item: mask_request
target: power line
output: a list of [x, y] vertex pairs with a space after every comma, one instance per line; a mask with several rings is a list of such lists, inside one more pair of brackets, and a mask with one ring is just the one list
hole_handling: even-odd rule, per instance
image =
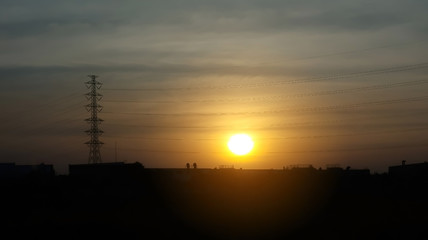
[[378, 69], [369, 70], [361, 71], [350, 73], [336, 74], [324, 76], [290, 80], [280, 81], [274, 81], [258, 83], [248, 84], [238, 84], [222, 86], [214, 86], [192, 87], [156, 88], [109, 88], [103, 89], [109, 91], [175, 91], [198, 90], [219, 90], [237, 88], [253, 88], [273, 86], [287, 84], [292, 84], [305, 83], [326, 80], [331, 80], [348, 78], [352, 78], [391, 73], [407, 71], [426, 68], [428, 67], [428, 63], [419, 63], [417, 64], [407, 65]]
[[329, 53], [317, 55], [310, 56], [293, 59], [290, 61], [298, 61], [312, 59], [334, 56], [351, 54], [355, 53], [368, 51], [382, 49], [400, 46], [411, 45], [422, 43], [428, 41], [426, 39], [422, 40], [413, 42], [409, 42], [393, 44], [379, 46], [367, 48], [350, 50], [346, 51], [337, 52], [333, 53]]
[[287, 100], [291, 98], [298, 98], [320, 96], [342, 94], [355, 93], [375, 90], [379, 90], [392, 88], [399, 87], [405, 87], [419, 85], [428, 83], [428, 79], [423, 79], [421, 80], [408, 81], [402, 82], [390, 83], [379, 85], [375, 85], [343, 89], [333, 90], [318, 91], [314, 92], [294, 94], [290, 95], [278, 95], [266, 97], [255, 97], [243, 98], [221, 99], [195, 100], [166, 101], [126, 100], [108, 100], [104, 102], [127, 103], [167, 103], [165, 104], [174, 103], [219, 103], [242, 102], [269, 102], [274, 101]]
[[[374, 146], [365, 147], [336, 149], [314, 150], [290, 151], [265, 152], [268, 154], [282, 154], [286, 153], [290, 154], [313, 153], [321, 153], [340, 152], [344, 152], [367, 151], [373, 151], [393, 149], [412, 148], [428, 148], [427, 144], [402, 144], [400, 145]], [[201, 154], [204, 152], [190, 151], [181, 151], [167, 150], [163, 150], [132, 148], [124, 148], [123, 150], [152, 153], [173, 154]], [[112, 147], [107, 149], [113, 149]]]
[[[141, 152], [158, 153], [176, 154], [197, 154], [202, 152], [192, 151], [183, 151], [165, 150], [156, 150], [152, 149], [134, 148], [120, 148], [123, 150], [134, 151]], [[113, 149], [115, 148], [106, 147], [106, 149]]]
[[336, 149], [315, 150], [290, 151], [286, 151], [268, 152], [266, 153], [273, 154], [296, 153], [320, 153], [341, 152], [348, 152], [361, 151], [365, 151], [386, 150], [391, 149], [412, 148], [428, 148], [428, 145], [420, 143], [421, 144], [410, 144], [394, 145], [382, 146], [364, 147], [356, 148]]
[[[66, 114], [70, 114], [74, 112], [74, 110], [81, 109], [83, 104], [73, 104], [72, 106], [65, 108], [61, 109], [61, 111], [57, 111], [49, 115], [50, 116], [49, 121], [35, 122], [35, 118], [27, 118], [20, 121], [20, 128], [14, 130], [18, 132], [20, 131], [30, 134], [34, 133], [33, 135], [39, 132], [44, 132], [51, 129], [56, 124], [60, 123], [77, 122], [77, 117], [83, 117], [83, 112], [78, 114], [72, 114], [73, 118], [71, 118]], [[12, 128], [16, 124], [16, 120], [15, 122], [8, 122], [8, 125], [2, 125], [1, 127], [5, 129], [4, 132]], [[66, 119], [61, 117], [66, 116]]]
[[[397, 129], [381, 131], [371, 131], [354, 133], [340, 134], [316, 135], [291, 136], [287, 137], [271, 137], [255, 138], [255, 140], [279, 140], [308, 139], [329, 138], [346, 137], [357, 136], [378, 135], [399, 133], [408, 132], [413, 132], [417, 131], [420, 132], [428, 129], [428, 127], [417, 127], [419, 128]], [[139, 137], [133, 136], [135, 137], [126, 136], [113, 135], [109, 136], [105, 136], [105, 138], [134, 139], [152, 141], [218, 141], [222, 140], [218, 138], [202, 139], [196, 139], [174, 138], [157, 138]], [[255, 128], [250, 128], [253, 130], [259, 130], [261, 129]], [[269, 128], [263, 128], [263, 130], [269, 130]]]
[[382, 105], [402, 103], [411, 102], [423, 101], [428, 100], [428, 96], [419, 97], [396, 99], [387, 100], [366, 102], [344, 105], [335, 105], [314, 107], [292, 108], [275, 110], [238, 112], [209, 112], [205, 113], [201, 112], [174, 113], [158, 113], [136, 112], [104, 112], [107, 114], [115, 114], [134, 115], [157, 116], [214, 116], [240, 115], [248, 115], [271, 114], [278, 114], [288, 112], [314, 112], [327, 111], [346, 110], [358, 108], [366, 106]]

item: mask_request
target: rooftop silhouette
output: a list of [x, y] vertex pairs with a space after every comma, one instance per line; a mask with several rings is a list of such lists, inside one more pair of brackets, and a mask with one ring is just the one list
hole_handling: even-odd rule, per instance
[[[3, 232], [13, 233], [18, 237], [45, 237], [59, 235], [69, 238], [114, 237], [125, 239], [166, 238], [183, 239], [270, 239], [297, 238], [340, 239], [345, 236], [349, 239], [385, 238], [412, 239], [425, 233], [423, 225], [428, 217], [427, 197], [424, 193], [428, 180], [425, 163], [399, 165], [390, 167], [390, 173], [373, 174], [367, 169], [340, 168], [334, 165], [324, 169], [317, 169], [311, 166], [292, 166], [282, 169], [236, 169], [232, 167], [210, 169], [191, 167], [187, 164], [180, 168], [145, 168], [141, 163], [110, 163], [69, 165], [70, 175], [52, 175], [49, 167], [38, 165], [31, 167], [34, 172], [18, 173], [23, 166], [12, 164], [0, 164], [0, 182], [3, 195], [1, 203], [4, 208], [2, 224]], [[33, 174], [41, 169], [44, 174]], [[6, 172], [18, 174], [12, 176]]]

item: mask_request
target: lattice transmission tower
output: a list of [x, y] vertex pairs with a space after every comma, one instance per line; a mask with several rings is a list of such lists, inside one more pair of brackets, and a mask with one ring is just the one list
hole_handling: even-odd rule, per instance
[[97, 103], [102, 99], [102, 95], [96, 91], [102, 87], [102, 83], [95, 79], [99, 76], [93, 75], [88, 75], [92, 80], [85, 82], [86, 86], [91, 91], [85, 94], [87, 99], [90, 103], [86, 105], [86, 109], [90, 114], [90, 118], [84, 120], [90, 124], [90, 129], [85, 131], [90, 137], [90, 140], [85, 143], [89, 146], [90, 150], [89, 151], [89, 156], [88, 163], [92, 163], [94, 164], [102, 162], [101, 158], [100, 149], [104, 143], [99, 140], [99, 136], [102, 136], [103, 131], [99, 129], [99, 125], [103, 120], [98, 117], [98, 113], [102, 110], [102, 106]]

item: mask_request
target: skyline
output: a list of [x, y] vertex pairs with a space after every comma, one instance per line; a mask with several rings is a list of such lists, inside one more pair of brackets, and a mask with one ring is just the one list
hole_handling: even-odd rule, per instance
[[[187, 162], [196, 162], [200, 168], [213, 168], [223, 165], [233, 165], [239, 168], [277, 168], [297, 164], [311, 164], [316, 167], [323, 167], [327, 164], [338, 164], [342, 167], [367, 168], [376, 172], [385, 172], [389, 166], [399, 165], [403, 159], [410, 163], [425, 162], [428, 156], [427, 84], [428, 50], [426, 3], [422, 1], [312, 1], [303, 3], [296, 1], [219, 1], [211, 2], [185, 0], [181, 1], [127, 1], [123, 2], [101, 1], [62, 3], [51, 1], [0, 1], [0, 48], [1, 124], [1, 161], [22, 164], [49, 163], [64, 173], [70, 164], [87, 163], [89, 149], [84, 143], [88, 138], [84, 131], [89, 127], [84, 121], [90, 114], [85, 110], [88, 75], [95, 74], [103, 85], [99, 92], [104, 95], [100, 103], [104, 107], [98, 116], [104, 120], [100, 127], [105, 132], [99, 139], [106, 144], [100, 148], [103, 162], [115, 161], [116, 144], [118, 161], [139, 162], [148, 168], [169, 167], [184, 167]], [[234, 157], [227, 148], [227, 142], [232, 133], [248, 133], [254, 139], [254, 149], [248, 156]]]

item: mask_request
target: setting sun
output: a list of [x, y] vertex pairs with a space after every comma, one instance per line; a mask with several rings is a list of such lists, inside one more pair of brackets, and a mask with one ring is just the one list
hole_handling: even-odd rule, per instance
[[254, 143], [249, 135], [245, 134], [235, 134], [229, 139], [228, 144], [229, 149], [235, 154], [238, 155], [244, 155], [248, 153], [253, 149]]

